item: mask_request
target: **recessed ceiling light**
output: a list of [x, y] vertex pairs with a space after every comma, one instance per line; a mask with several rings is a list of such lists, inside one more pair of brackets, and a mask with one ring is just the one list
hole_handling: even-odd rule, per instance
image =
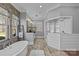
[[40, 8], [44, 6], [40, 5]]

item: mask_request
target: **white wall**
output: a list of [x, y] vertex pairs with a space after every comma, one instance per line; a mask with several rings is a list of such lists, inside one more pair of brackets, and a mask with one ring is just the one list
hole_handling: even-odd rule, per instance
[[72, 34], [72, 18], [68, 19], [65, 19], [64, 22], [64, 28], [63, 28], [65, 33]]
[[72, 34], [72, 17], [64, 17], [66, 18], [61, 21], [60, 20], [56, 23], [60, 26], [56, 29], [59, 29], [59, 33], [60, 32], [64, 31], [64, 33]]
[[51, 18], [56, 17], [61, 15], [61, 7], [56, 8], [58, 9], [54, 9], [48, 12], [47, 15], [47, 20]]
[[61, 9], [61, 16], [72, 16], [73, 18], [73, 23], [72, 27], [73, 25], [72, 32], [74, 34], [79, 34], [79, 10], [78, 12], [79, 8], [79, 7], [71, 7], [65, 6], [64, 8], [64, 5]]

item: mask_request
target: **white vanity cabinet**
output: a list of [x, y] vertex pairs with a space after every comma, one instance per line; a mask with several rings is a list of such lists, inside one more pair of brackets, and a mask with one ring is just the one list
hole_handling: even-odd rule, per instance
[[79, 51], [79, 7], [78, 9], [76, 5], [71, 5], [73, 4], [70, 5], [66, 4], [62, 4], [62, 6], [58, 6], [57, 8], [53, 9], [50, 10], [47, 17], [48, 19], [47, 18], [46, 23], [50, 23], [51, 26], [47, 27], [49, 28], [49, 34], [46, 30], [46, 39], [48, 46], [52, 47], [53, 48], [54, 48], [61, 50], [75, 51], [73, 50], [78, 51]]
[[35, 36], [34, 37], [34, 33], [26, 33], [26, 38], [25, 38], [28, 42], [29, 45], [33, 45]]

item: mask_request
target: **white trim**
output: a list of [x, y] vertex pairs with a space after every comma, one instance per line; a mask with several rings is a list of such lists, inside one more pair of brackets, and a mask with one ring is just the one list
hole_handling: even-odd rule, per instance
[[48, 21], [54, 20], [52, 19], [57, 19], [67, 17], [71, 17], [72, 18], [74, 16], [58, 16], [56, 17], [51, 18], [47, 20], [46, 19], [46, 23]]
[[50, 8], [46, 13], [45, 17], [47, 17], [49, 12], [52, 11], [53, 11], [58, 8], [63, 7], [79, 7], [78, 5], [66, 5], [59, 3], [61, 4], [59, 4], [53, 8]]
[[50, 8], [47, 12], [47, 13], [51, 11], [52, 10], [54, 10], [60, 7], [79, 7], [78, 5], [68, 5], [60, 3], [61, 4], [59, 4], [53, 8]]
[[50, 12], [50, 11], [58, 8], [61, 7], [61, 4], [59, 4], [53, 8], [49, 8], [51, 9], [47, 10], [47, 13]]

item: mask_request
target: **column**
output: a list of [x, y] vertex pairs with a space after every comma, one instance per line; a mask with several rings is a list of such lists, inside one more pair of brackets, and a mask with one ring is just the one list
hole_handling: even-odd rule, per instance
[[54, 33], [56, 33], [56, 21], [54, 21]]

